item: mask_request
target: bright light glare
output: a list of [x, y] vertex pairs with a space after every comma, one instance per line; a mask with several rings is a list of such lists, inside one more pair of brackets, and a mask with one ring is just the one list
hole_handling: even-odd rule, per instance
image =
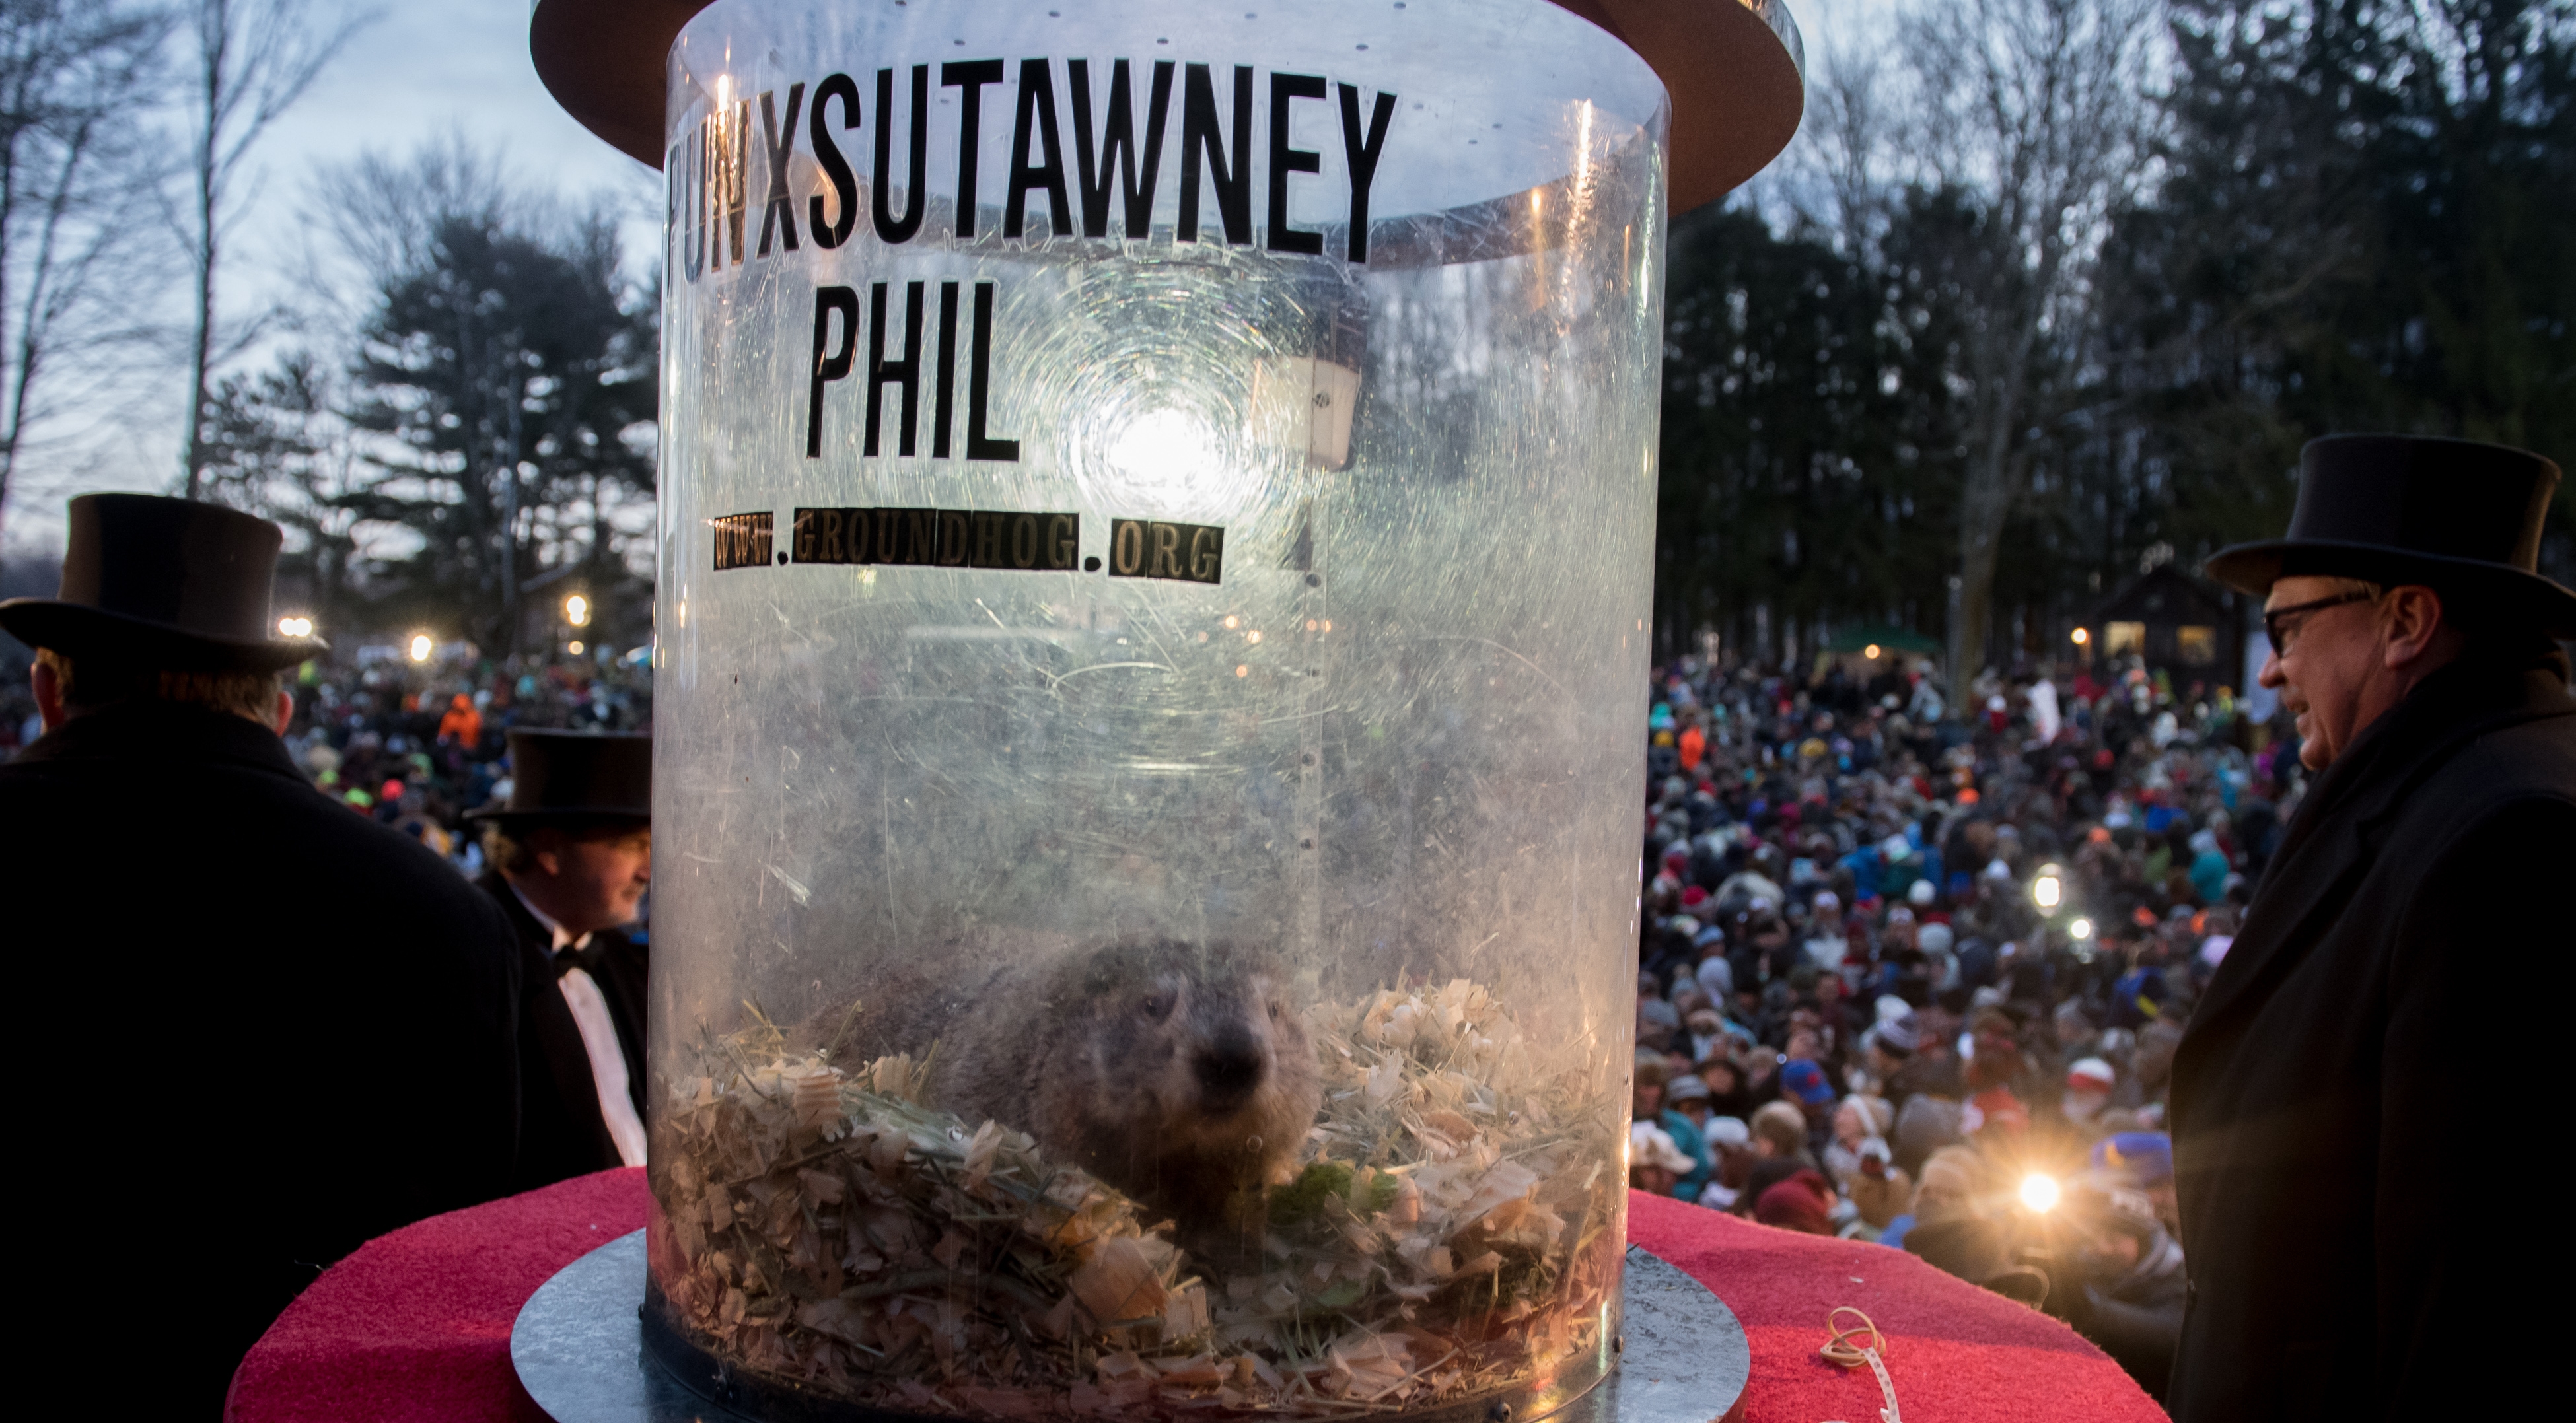
[[2077, 626], [2070, 635], [2072, 643], [2080, 647], [2089, 643], [2089, 630]]
[[2094, 932], [2094, 925], [2090, 919], [2080, 917], [2070, 922], [2068, 932], [2072, 938], [2079, 940], [2091, 939]]
[[2055, 876], [2042, 875], [2033, 882], [2032, 895], [2035, 904], [2042, 909], [2054, 909], [2060, 904], [2062, 896], [2062, 882]]
[[1132, 479], [1151, 484], [1187, 482], [1192, 475], [1201, 475], [1220, 455], [1216, 440], [1200, 421], [1182, 411], [1168, 408], [1146, 412], [1126, 424], [1109, 440], [1105, 453], [1110, 463]]
[[278, 623], [278, 630], [281, 636], [292, 638], [300, 638], [310, 636], [313, 630], [313, 621], [308, 617], [290, 616], [281, 618]]
[[1882, 648], [1876, 644], [1869, 644], [1864, 649], [1865, 659], [1876, 660], [1882, 655]]
[[565, 600], [564, 609], [567, 622], [574, 627], [585, 627], [591, 619], [591, 605], [587, 598], [579, 594], [573, 594]]
[[567, 647], [571, 655], [581, 655], [585, 649], [585, 643], [579, 640], [572, 640]]
[[2052, 1178], [2042, 1173], [2031, 1173], [2024, 1178], [2020, 1185], [2018, 1194], [2023, 1205], [2034, 1212], [2048, 1212], [2059, 1203], [2061, 1193], [2060, 1185]]
[[434, 646], [434, 640], [426, 632], [413, 635], [409, 645], [409, 654], [412, 661], [424, 663], [430, 659]]

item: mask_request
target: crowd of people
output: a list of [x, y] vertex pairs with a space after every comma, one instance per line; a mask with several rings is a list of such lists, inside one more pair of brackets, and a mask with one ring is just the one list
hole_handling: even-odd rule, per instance
[[423, 663], [337, 659], [304, 664], [288, 682], [296, 707], [285, 737], [289, 753], [316, 785], [358, 813], [418, 839], [470, 876], [484, 869], [485, 849], [464, 814], [508, 794], [507, 735], [512, 728], [630, 732], [650, 729], [652, 668], [636, 658], [551, 652], [492, 659], [470, 654]]
[[2302, 786], [2294, 732], [2254, 716], [2226, 687], [2183, 685], [2140, 666], [1982, 679], [1964, 699], [1974, 718], [1951, 715], [1925, 668], [1827, 666], [1811, 677], [1686, 657], [1653, 673], [1631, 1154], [1636, 1186], [1777, 1226], [1886, 1244], [2070, 1319], [2157, 1394], [2169, 1367], [2184, 1295], [2165, 1095], [2184, 1020], [2218, 964]]

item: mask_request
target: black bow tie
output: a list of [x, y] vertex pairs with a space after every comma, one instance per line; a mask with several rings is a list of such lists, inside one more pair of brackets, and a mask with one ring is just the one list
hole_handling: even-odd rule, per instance
[[558, 978], [575, 968], [582, 969], [595, 980], [600, 979], [606, 956], [603, 946], [599, 944], [597, 935], [593, 935], [587, 947], [564, 946], [555, 951], [553, 965]]

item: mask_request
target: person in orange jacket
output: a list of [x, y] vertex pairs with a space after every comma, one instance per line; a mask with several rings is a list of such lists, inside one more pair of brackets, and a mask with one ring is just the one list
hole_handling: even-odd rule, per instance
[[453, 696], [450, 710], [444, 714], [437, 732], [440, 744], [451, 744], [469, 753], [479, 745], [483, 719], [469, 696], [460, 693]]

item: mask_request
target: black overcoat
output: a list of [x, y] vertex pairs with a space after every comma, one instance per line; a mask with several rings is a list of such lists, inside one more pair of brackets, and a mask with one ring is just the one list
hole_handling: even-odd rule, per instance
[[354, 813], [309, 785], [272, 732], [235, 714], [149, 703], [82, 714], [0, 767], [0, 920], [19, 1045], [8, 1151], [22, 1205], [12, 1249], [25, 1340], [38, 1369], [83, 1359], [82, 1383], [131, 1417], [215, 1419], [236, 1362], [321, 1267], [403, 1223], [502, 1195], [510, 1179], [517, 1120], [517, 960], [505, 920], [463, 876], [417, 841]]
[[2518, 1321], [2555, 1318], [2567, 1283], [2515, 1221], [2518, 1173], [2499, 1176], [2481, 1162], [2486, 1151], [2562, 1114], [2558, 1072], [2540, 1069], [2541, 1040], [2510, 987], [2551, 981], [2572, 946], [2565, 898], [2576, 868], [2576, 710], [2558, 663], [2456, 665], [2433, 674], [2320, 773], [2298, 810], [2240, 932], [2190, 1021], [2176, 1058], [2170, 1108], [2189, 1285], [2184, 1330], [2167, 1402], [2178, 1422], [2444, 1417], [2500, 1388], [2539, 1387], [2553, 1376], [2509, 1347]]
[[[599, 1106], [596, 1081], [578, 1023], [558, 987], [551, 932], [530, 912], [497, 870], [487, 870], [477, 883], [501, 907], [516, 936], [520, 968], [521, 1132], [515, 1189], [524, 1190], [623, 1164]], [[630, 1095], [641, 1119], [645, 1116], [644, 1046], [648, 950], [612, 930], [593, 936], [595, 977], [616, 1026], [627, 1065]]]

